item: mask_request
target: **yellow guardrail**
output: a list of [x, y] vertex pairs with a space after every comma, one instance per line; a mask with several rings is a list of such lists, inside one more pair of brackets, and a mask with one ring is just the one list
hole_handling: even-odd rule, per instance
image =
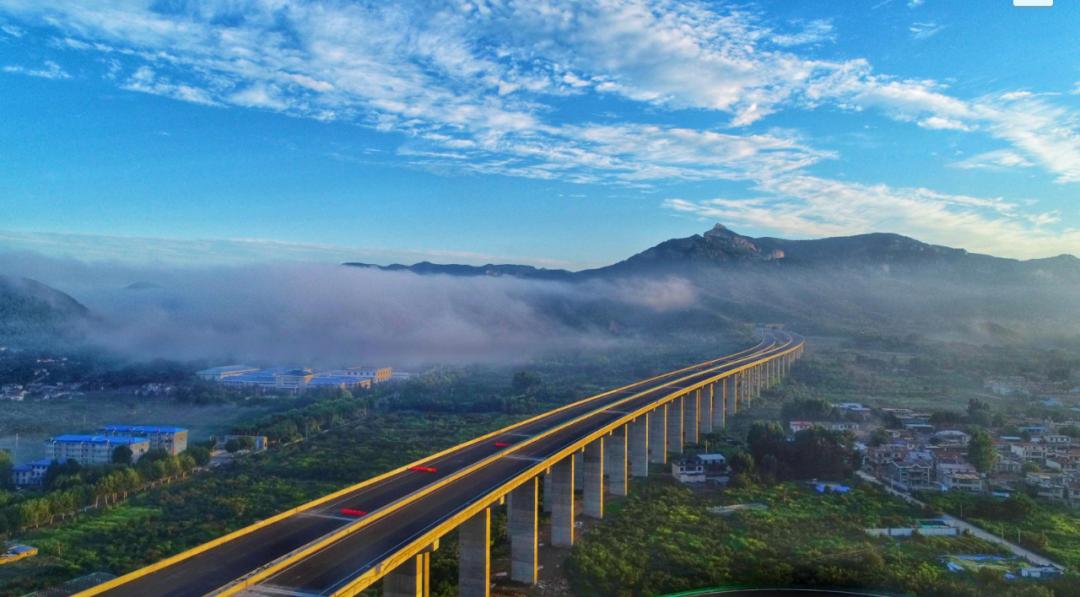
[[[671, 393], [590, 433], [528, 469], [492, 491], [485, 497], [474, 502], [464, 509], [454, 514], [383, 560], [380, 564], [363, 573], [344, 587], [335, 591], [333, 597], [342, 597], [355, 595], [369, 587], [388, 572], [394, 569], [482, 510], [498, 502], [508, 493], [523, 483], [547, 470], [551, 466], [581, 449], [588, 444], [663, 404], [671, 401], [694, 390], [770, 360], [796, 352], [804, 345], [802, 341], [782, 352], [769, 355], [766, 359], [752, 361], [738, 368], [726, 371], [722, 374]], [[580, 421], [580, 417], [557, 427], [555, 431]], [[632, 396], [620, 402], [633, 399], [637, 396]], [[499, 457], [505, 454], [501, 453], [494, 456]]]
[[756, 346], [722, 357], [705, 361], [677, 370], [667, 372], [595, 395], [557, 408], [529, 418], [446, 449], [421, 459], [383, 473], [252, 524], [192, 548], [78, 593], [76, 597], [88, 597], [101, 594], [109, 590], [128, 583], [178, 563], [290, 517], [322, 505], [393, 476], [407, 471], [410, 467], [419, 466], [448, 454], [547, 417], [629, 389], [703, 366], [707, 366], [760, 349], [765, 343], [765, 338]]

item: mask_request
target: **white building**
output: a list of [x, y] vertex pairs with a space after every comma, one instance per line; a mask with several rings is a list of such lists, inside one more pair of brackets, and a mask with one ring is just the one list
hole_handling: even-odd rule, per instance
[[52, 459], [58, 462], [65, 462], [69, 460], [74, 460], [83, 465], [106, 464], [112, 462], [113, 454], [116, 448], [122, 445], [128, 446], [132, 453], [132, 462], [136, 461], [151, 448], [148, 438], [139, 437], [67, 434], [54, 437], [46, 441], [46, 447]]

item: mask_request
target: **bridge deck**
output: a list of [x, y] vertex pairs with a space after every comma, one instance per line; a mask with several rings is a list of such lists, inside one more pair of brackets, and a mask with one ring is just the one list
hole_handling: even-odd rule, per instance
[[[261, 593], [294, 594], [332, 594], [378, 565], [385, 558], [470, 505], [588, 434], [676, 391], [732, 370], [776, 351], [790, 347], [791, 338], [784, 342], [780, 333], [770, 332], [759, 346], [591, 397], [487, 436], [483, 441], [468, 443], [419, 463], [437, 468], [437, 473], [413, 472], [404, 467], [386, 477], [205, 550], [156, 569], [133, 574], [86, 593], [116, 596], [157, 595], [181, 597], [214, 593], [263, 566], [331, 534], [353, 527], [357, 530], [266, 578]], [[368, 511], [372, 520], [339, 517], [341, 507]], [[395, 503], [441, 483], [440, 489], [400, 507]], [[451, 481], [445, 479], [471, 467], [475, 469]], [[495, 446], [506, 442], [510, 447]]]

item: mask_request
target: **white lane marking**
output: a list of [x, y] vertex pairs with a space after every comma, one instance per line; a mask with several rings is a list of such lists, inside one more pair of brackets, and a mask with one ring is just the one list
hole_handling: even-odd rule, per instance
[[298, 514], [299, 516], [314, 517], [338, 520], [346, 522], [351, 522], [358, 519], [344, 516], [317, 513], [313, 512], [304, 512]]

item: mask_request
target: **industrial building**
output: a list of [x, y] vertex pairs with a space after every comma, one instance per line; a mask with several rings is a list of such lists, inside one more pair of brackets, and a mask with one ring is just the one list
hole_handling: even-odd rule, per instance
[[150, 440], [144, 437], [95, 435], [67, 434], [54, 437], [46, 441], [46, 447], [51, 456], [51, 460], [62, 462], [73, 460], [83, 465], [105, 464], [111, 463], [114, 451], [117, 447], [124, 445], [128, 446], [132, 453], [132, 462], [136, 461], [150, 449]]
[[12, 477], [15, 486], [19, 488], [34, 487], [38, 487], [42, 484], [46, 471], [53, 461], [51, 458], [47, 458], [14, 466], [12, 469]]
[[227, 365], [198, 371], [196, 375], [201, 378], [208, 381], [221, 381], [226, 378], [255, 372], [259, 369], [243, 365]]
[[333, 387], [350, 390], [369, 389], [373, 384], [388, 381], [392, 376], [392, 367], [353, 367], [341, 369], [318, 371], [310, 368], [278, 367], [257, 369], [241, 365], [232, 365], [204, 370], [197, 372], [198, 377], [232, 387], [241, 387], [298, 393], [310, 388], [329, 388]]
[[172, 455], [176, 455], [187, 449], [188, 437], [188, 429], [172, 426], [128, 425], [107, 425], [99, 429], [103, 434], [110, 437], [120, 436], [143, 437], [148, 438], [151, 449], [162, 449]]

